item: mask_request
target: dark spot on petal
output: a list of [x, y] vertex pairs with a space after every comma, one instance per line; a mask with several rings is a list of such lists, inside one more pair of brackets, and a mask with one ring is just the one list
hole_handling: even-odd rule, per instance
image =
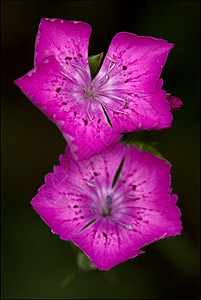
[[102, 232], [104, 237], [107, 239], [107, 234], [103, 232]]
[[63, 80], [66, 80], [66, 78], [63, 78]]
[[136, 185], [134, 185], [132, 187], [134, 191], [136, 189]]
[[84, 119], [83, 120], [85, 124], [85, 127], [88, 123], [88, 121]]
[[71, 57], [66, 57], [65, 60], [71, 60], [73, 58]]
[[84, 219], [84, 216], [79, 217], [82, 219]]
[[124, 109], [128, 109], [129, 108], [127, 104], [124, 106]]
[[141, 200], [139, 199], [141, 198], [137, 197], [133, 199], [134, 201]]
[[139, 216], [138, 220], [142, 220], [141, 216], [140, 218]]
[[76, 205], [72, 206], [75, 208], [78, 208], [78, 206]]
[[74, 112], [74, 116], [76, 116], [77, 112]]
[[123, 180], [122, 183], [125, 183], [126, 181], [127, 180]]
[[58, 94], [60, 92], [61, 88], [57, 88], [56, 91]]
[[96, 172], [93, 173], [95, 174], [93, 175], [98, 176], [98, 173]]
[[129, 80], [128, 79], [123, 82], [127, 83]]
[[67, 105], [67, 103], [66, 102], [62, 102], [63, 105]]
[[98, 123], [100, 123], [101, 119], [100, 120], [99, 118]]
[[125, 66], [123, 66], [123, 70], [126, 70], [128, 68]]
[[107, 172], [106, 171], [106, 176], [109, 177], [109, 173]]
[[84, 57], [79, 53], [80, 54], [78, 54], [80, 58]]

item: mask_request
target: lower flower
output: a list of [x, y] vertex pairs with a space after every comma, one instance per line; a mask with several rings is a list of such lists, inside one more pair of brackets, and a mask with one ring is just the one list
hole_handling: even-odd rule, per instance
[[60, 166], [54, 167], [54, 172], [46, 175], [44, 185], [39, 189], [38, 193], [31, 202], [34, 208], [44, 221], [52, 228], [52, 232], [58, 234], [63, 240], [71, 240], [84, 252], [98, 269], [107, 270], [124, 261], [134, 257], [143, 252], [141, 248], [159, 239], [180, 234], [182, 229], [180, 218], [181, 214], [176, 204], [178, 197], [171, 193], [170, 184], [171, 180], [170, 171], [171, 166], [162, 159], [146, 151], [139, 151], [137, 147], [130, 148], [116, 142], [109, 148], [87, 160], [75, 161], [68, 146], [65, 155], [60, 156]]

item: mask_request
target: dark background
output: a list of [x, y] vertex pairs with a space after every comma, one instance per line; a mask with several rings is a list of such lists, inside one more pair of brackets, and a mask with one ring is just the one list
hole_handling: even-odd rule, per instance
[[[199, 198], [199, 162], [200, 95], [199, 91], [200, 73], [200, 1], [50, 1], [1, 1], [2, 55], [1, 65], [2, 159], [2, 213], [1, 217], [2, 233], [2, 299], [76, 299], [114, 299], [199, 299], [199, 219], [200, 215]], [[58, 156], [64, 152], [65, 142], [57, 127], [23, 95], [19, 88], [13, 84], [14, 79], [22, 76], [33, 67], [34, 43], [41, 17], [59, 18], [84, 21], [92, 25], [92, 34], [90, 39], [89, 54], [106, 53], [112, 38], [117, 32], [124, 31], [166, 39], [176, 45], [169, 55], [162, 75], [165, 90], [181, 98], [184, 104], [182, 109], [174, 114], [174, 120], [171, 128], [152, 133], [151, 138], [159, 143], [157, 148], [172, 164], [172, 182], [173, 192], [179, 195], [178, 205], [182, 213], [183, 230], [181, 236], [162, 240], [145, 247], [146, 253], [119, 265], [108, 271], [76, 271], [76, 254], [70, 243], [60, 240], [40, 218], [29, 203], [36, 194], [38, 189], [44, 182], [44, 175], [52, 171], [52, 166], [59, 163]]]

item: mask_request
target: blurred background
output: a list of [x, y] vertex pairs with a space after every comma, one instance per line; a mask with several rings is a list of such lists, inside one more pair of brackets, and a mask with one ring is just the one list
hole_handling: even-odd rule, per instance
[[[2, 172], [2, 187], [1, 191], [2, 201], [1, 213], [2, 262], [2, 299], [142, 299], [199, 299], [199, 256], [200, 218], [199, 191], [200, 116], [200, 1], [39, 1], [1, 1], [1, 102], [2, 154], [1, 158]], [[161, 38], [176, 44], [169, 56], [162, 74], [165, 90], [181, 98], [184, 104], [181, 110], [175, 113], [172, 128], [150, 133], [151, 139], [158, 142], [158, 149], [172, 164], [172, 182], [173, 192], [179, 195], [178, 205], [182, 213], [183, 230], [181, 236], [161, 240], [144, 248], [146, 253], [123, 263], [108, 271], [91, 270], [85, 271], [77, 268], [77, 254], [70, 243], [60, 240], [40, 218], [29, 203], [36, 194], [38, 189], [44, 182], [44, 176], [52, 170], [53, 166], [59, 163], [58, 157], [64, 150], [66, 144], [63, 137], [55, 125], [23, 95], [19, 88], [13, 84], [14, 79], [22, 76], [33, 68], [34, 43], [41, 17], [59, 18], [84, 21], [92, 25], [92, 34], [90, 39], [89, 54], [106, 53], [112, 38], [117, 32], [124, 31]]]

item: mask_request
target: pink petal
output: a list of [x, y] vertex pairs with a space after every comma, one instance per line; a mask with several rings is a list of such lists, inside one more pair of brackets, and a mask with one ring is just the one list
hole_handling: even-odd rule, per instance
[[127, 150], [126, 150], [125, 146], [117, 142], [106, 149], [97, 155], [93, 156], [86, 160], [76, 161], [71, 151], [69, 146], [66, 147], [65, 155], [60, 155], [60, 161], [61, 165], [56, 167], [55, 168], [55, 172], [57, 173], [67, 169], [70, 180], [83, 188], [85, 188], [89, 185], [85, 183], [97, 184], [97, 180], [100, 185], [111, 186], [112, 182], [117, 171], [120, 163], [122, 160]]
[[89, 39], [91, 32], [91, 26], [86, 23], [78, 21], [68, 21], [60, 19], [48, 19], [42, 18], [39, 27], [36, 39], [35, 46], [35, 56], [34, 61], [36, 65], [40, 64], [44, 59], [52, 55], [55, 55], [57, 61], [62, 65], [64, 69], [67, 68], [66, 63], [73, 58], [77, 58], [82, 66], [88, 68], [88, 47]]
[[86, 101], [84, 93], [80, 86], [79, 77], [76, 79], [64, 75], [66, 74], [63, 68], [59, 65], [54, 56], [51, 56], [21, 78], [14, 81], [19, 86], [25, 95], [39, 108], [59, 127], [75, 155], [79, 159], [85, 159], [99, 152], [122, 136], [119, 133], [115, 134], [107, 122], [106, 117], [99, 103], [92, 102], [93, 108], [90, 119], [86, 107]]
[[[166, 99], [166, 92], [158, 87], [155, 92], [149, 94], [133, 92], [129, 91], [129, 92], [118, 90], [116, 93], [117, 97], [124, 99], [128, 103], [124, 104], [115, 103], [117, 104], [112, 106], [117, 110], [114, 111], [107, 109], [107, 112], [112, 124], [114, 131], [121, 132], [125, 132], [143, 130], [147, 129], [152, 130], [167, 128], [171, 126], [172, 119], [172, 115], [170, 112], [169, 105]], [[160, 88], [160, 81], [158, 81], [159, 85]]]
[[[15, 79], [15, 84], [19, 86], [24, 94], [39, 108], [54, 122], [54, 116], [57, 111], [61, 111], [65, 112], [68, 110], [65, 105], [66, 101], [65, 90], [65, 86], [67, 85], [73, 89], [73, 84], [70, 79], [67, 78], [62, 75], [63, 68], [59, 65], [54, 56], [51, 56], [45, 60], [41, 64], [37, 66], [22, 77], [16, 80]], [[70, 101], [67, 102], [73, 101], [73, 98], [71, 97]], [[62, 79], [65, 78], [65, 80]]]
[[121, 210], [124, 211], [119, 219], [119, 223], [126, 223], [134, 227], [132, 230], [127, 230], [127, 235], [133, 249], [139, 249], [148, 244], [156, 240], [166, 237], [177, 235], [181, 233], [182, 227], [180, 219], [181, 215], [180, 211], [176, 205], [175, 205], [178, 198], [176, 195], [170, 195], [170, 165], [163, 160], [153, 155], [146, 151], [139, 151], [135, 145], [132, 149], [128, 148], [125, 157], [122, 173], [121, 182], [123, 185], [123, 190], [127, 191], [124, 199], [121, 204]]
[[47, 225], [51, 227], [53, 232], [59, 235], [62, 239], [69, 240], [71, 239], [73, 234], [75, 234], [81, 230], [93, 217], [92, 213], [87, 205], [88, 199], [87, 195], [75, 184], [70, 183], [66, 172], [61, 172], [58, 174], [48, 174], [45, 179], [46, 183], [39, 189], [38, 193], [35, 197], [31, 202], [34, 208], [44, 221]]
[[166, 61], [168, 54], [173, 46], [173, 44], [169, 44], [165, 40], [148, 37], [138, 36], [131, 33], [123, 32], [115, 35], [111, 43], [101, 68], [94, 80], [94, 82], [100, 83], [104, 78], [104, 87], [100, 94], [100, 98], [110, 118], [114, 130], [124, 132], [151, 129], [159, 129], [171, 127], [172, 116], [168, 102], [166, 99], [166, 92], [161, 89], [163, 81], [159, 78]]
[[[108, 123], [106, 117], [102, 111], [96, 114], [93, 114], [93, 122], [89, 119], [87, 113], [79, 107], [74, 106], [65, 117], [65, 121], [60, 123], [57, 118], [57, 123], [59, 127], [71, 148], [71, 150], [74, 154], [74, 157], [79, 160], [87, 159], [96, 154], [100, 152], [104, 149], [110, 146], [109, 145], [121, 138], [121, 133], [115, 133]], [[69, 140], [69, 136], [73, 137], [72, 141]]]
[[130, 242], [127, 238], [127, 234], [126, 230], [120, 228], [115, 224], [111, 223], [106, 217], [104, 220], [98, 220], [92, 224], [94, 225], [88, 227], [82, 231], [77, 235], [73, 236], [72, 241], [85, 252], [85, 253], [97, 268], [101, 270], [108, 270], [118, 264], [123, 262], [128, 259], [136, 257], [139, 254], [144, 252], [140, 250], [136, 250], [131, 247]]
[[140, 201], [135, 201], [137, 206], [140, 205], [140, 207], [147, 208], [146, 203], [157, 201], [157, 206], [166, 206], [169, 202], [170, 184], [171, 180], [170, 171], [171, 165], [164, 160], [146, 151], [139, 151], [137, 147], [133, 145], [133, 148], [127, 147], [127, 151], [126, 156], [122, 170], [123, 185], [125, 186], [126, 190], [131, 192], [136, 198], [140, 198]]
[[150, 93], [155, 91], [159, 77], [165, 64], [168, 54], [174, 45], [164, 40], [151, 37], [141, 36], [126, 32], [120, 32], [114, 36], [109, 48], [98, 76], [100, 76], [107, 72], [110, 67], [111, 61], [115, 62], [115, 67], [111, 70], [109, 75], [113, 84], [120, 88], [142, 93]]

